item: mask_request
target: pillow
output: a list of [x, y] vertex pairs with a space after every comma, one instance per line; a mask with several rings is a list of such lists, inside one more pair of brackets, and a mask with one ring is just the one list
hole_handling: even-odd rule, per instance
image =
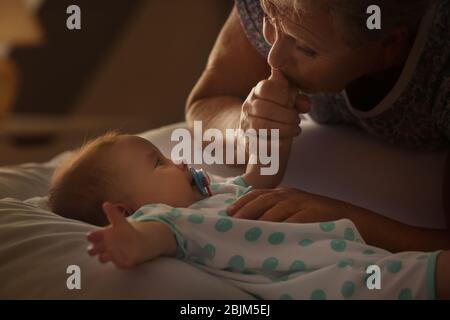
[[[9, 167], [0, 168], [0, 216], [0, 299], [254, 299], [230, 284], [184, 262], [169, 258], [160, 258], [143, 264], [131, 270], [121, 270], [110, 264], [103, 265], [87, 254], [86, 233], [96, 227], [85, 223], [60, 217], [48, 210], [46, 197], [49, 179], [57, 164], [70, 153], [66, 152], [46, 163], [32, 163]], [[74, 272], [67, 268], [73, 265], [80, 267], [80, 281], [81, 289], [68, 290], [67, 281], [72, 282]], [[167, 128], [146, 133], [145, 136], [153, 141], [161, 141], [159, 135], [163, 132], [167, 132]]]

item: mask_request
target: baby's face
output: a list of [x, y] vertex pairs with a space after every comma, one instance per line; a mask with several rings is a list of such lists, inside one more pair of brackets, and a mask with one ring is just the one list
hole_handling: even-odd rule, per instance
[[112, 149], [113, 156], [117, 161], [117, 165], [120, 181], [124, 181], [125, 197], [122, 201], [129, 205], [133, 211], [146, 204], [153, 203], [161, 203], [176, 207], [186, 207], [203, 198], [196, 186], [194, 185], [192, 176], [185, 164], [176, 164], [169, 159], [163, 156], [159, 150], [150, 142], [142, 138], [129, 135], [122, 135]]

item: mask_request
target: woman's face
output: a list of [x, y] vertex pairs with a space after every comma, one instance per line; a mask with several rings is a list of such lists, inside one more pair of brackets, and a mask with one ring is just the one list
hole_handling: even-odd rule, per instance
[[324, 10], [315, 10], [303, 15], [294, 21], [284, 16], [280, 17], [282, 28], [275, 23], [273, 17], [266, 15], [264, 22], [264, 35], [267, 42], [272, 46], [268, 58], [268, 62], [271, 67], [279, 69], [305, 93], [330, 92], [341, 92], [352, 81], [364, 75], [374, 71], [379, 63], [378, 58], [380, 46], [376, 43], [355, 48], [351, 47], [344, 42], [342, 35], [338, 34], [333, 25], [330, 13]]

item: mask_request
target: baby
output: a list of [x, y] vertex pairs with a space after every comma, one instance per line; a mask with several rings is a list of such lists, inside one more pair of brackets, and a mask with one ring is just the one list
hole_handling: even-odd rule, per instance
[[[104, 226], [109, 224], [104, 212], [104, 206], [111, 206], [127, 217], [144, 205], [154, 203], [160, 203], [175, 207], [188, 207], [196, 202], [205, 198], [195, 183], [191, 172], [185, 163], [177, 164], [164, 156], [151, 142], [137, 136], [119, 134], [114, 132], [110, 132], [86, 144], [74, 153], [71, 158], [58, 168], [51, 179], [49, 204], [53, 211], [65, 217], [83, 221], [99, 226]], [[291, 142], [286, 141], [281, 143], [280, 150], [280, 165], [278, 173], [274, 175], [260, 176], [260, 164], [248, 164], [246, 173], [241, 177], [246, 184], [251, 185], [256, 188], [272, 188], [277, 186], [283, 177]]]
[[407, 252], [392, 254], [385, 250], [367, 245], [352, 222], [346, 219], [321, 223], [295, 224], [236, 219], [227, 216], [226, 207], [253, 188], [269, 188], [277, 186], [282, 179], [292, 141], [280, 141], [280, 170], [275, 176], [260, 176], [260, 164], [248, 165], [244, 175], [223, 182], [211, 181], [208, 187], [212, 195], [206, 195], [194, 180], [192, 173], [185, 164], [176, 164], [162, 155], [152, 143], [136, 136], [109, 133], [90, 142], [79, 150], [56, 171], [51, 181], [49, 203], [53, 211], [65, 217], [83, 221], [103, 227], [88, 234], [89, 255], [98, 256], [101, 263], [111, 261], [120, 268], [129, 268], [161, 256], [177, 257], [233, 284], [257, 298], [270, 299], [375, 299], [435, 298], [435, 270], [438, 281], [448, 281], [449, 274], [441, 263], [449, 264], [449, 252], [442, 253], [440, 264], [436, 266], [440, 252], [427, 253]]

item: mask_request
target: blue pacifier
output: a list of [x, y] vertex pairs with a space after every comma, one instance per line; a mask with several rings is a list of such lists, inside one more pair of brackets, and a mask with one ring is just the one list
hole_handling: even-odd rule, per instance
[[189, 170], [192, 175], [193, 179], [195, 183], [202, 195], [208, 196], [212, 196], [212, 193], [209, 187], [210, 183], [209, 177], [206, 174], [203, 170], [204, 169], [196, 169], [192, 167], [188, 166]]

